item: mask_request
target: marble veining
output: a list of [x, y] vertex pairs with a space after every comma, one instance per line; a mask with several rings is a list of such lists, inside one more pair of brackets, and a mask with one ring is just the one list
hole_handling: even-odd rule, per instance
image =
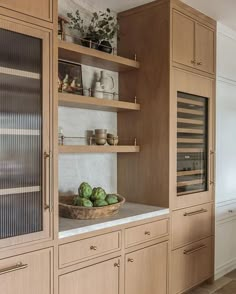
[[131, 203], [124, 203], [126, 204], [122, 207], [117, 215], [110, 217], [106, 219], [88, 220], [75, 220], [60, 218], [59, 231], [59, 239], [70, 237], [81, 234], [113, 227], [115, 226], [127, 224], [135, 221], [144, 220], [150, 218], [169, 214], [169, 209], [146, 205]]

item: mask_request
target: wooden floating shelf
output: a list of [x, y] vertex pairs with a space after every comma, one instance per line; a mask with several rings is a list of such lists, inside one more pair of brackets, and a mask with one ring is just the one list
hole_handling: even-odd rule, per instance
[[202, 189], [198, 189], [196, 190], [191, 190], [183, 192], [180, 192], [176, 194], [179, 196], [180, 196], [196, 193], [203, 192], [206, 190]]
[[138, 146], [107, 146], [109, 145], [102, 146], [98, 146], [94, 145], [90, 146], [86, 146], [80, 145], [82, 146], [72, 145], [62, 145], [64, 146], [59, 146], [59, 153], [66, 154], [85, 153], [136, 153], [140, 151], [140, 147]]
[[61, 93], [59, 93], [59, 106], [64, 106], [66, 107], [79, 108], [96, 110], [107, 111], [115, 112], [128, 111], [136, 111], [140, 110], [140, 105], [136, 103], [134, 103], [119, 101], [105, 99], [101, 99], [73, 94]]
[[192, 170], [190, 171], [178, 171], [177, 174], [178, 177], [183, 176], [188, 176], [195, 175], [204, 174], [204, 170]]
[[200, 179], [198, 179], [196, 180], [182, 182], [178, 182], [177, 184], [177, 187], [182, 187], [195, 185], [200, 184], [201, 184], [204, 182]]
[[106, 53], [93, 49], [82, 46], [77, 44], [71, 43], [64, 41], [58, 40], [59, 59], [62, 59], [83, 64], [117, 72], [128, 71], [140, 68], [139, 62], [126, 58]]

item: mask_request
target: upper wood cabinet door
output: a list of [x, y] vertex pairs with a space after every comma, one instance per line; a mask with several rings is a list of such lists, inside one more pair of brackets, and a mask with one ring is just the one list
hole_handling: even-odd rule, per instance
[[77, 293], [86, 294], [90, 294], [94, 293], [99, 294], [119, 294], [119, 286], [120, 264], [120, 260], [117, 258], [110, 260], [85, 268], [63, 275], [59, 277], [59, 294], [73, 294]]
[[172, 23], [173, 31], [173, 61], [179, 63], [192, 67], [195, 66], [195, 51], [194, 47], [195, 24], [194, 20], [191, 19], [175, 11], [173, 11], [173, 25]]
[[0, 6], [31, 16], [37, 18], [47, 21], [52, 21], [52, 0], [19, 0], [10, 0], [12, 1], [6, 0], [1, 0], [0, 2]]
[[152, 246], [127, 254], [125, 259], [125, 294], [145, 294], [150, 293], [167, 294], [167, 260], [168, 244], [165, 242], [163, 243]]
[[20, 22], [16, 23], [10, 19], [0, 18], [0, 38], [1, 42], [0, 51], [0, 160], [1, 171], [0, 180], [0, 248], [50, 238], [51, 231], [52, 207], [50, 183], [50, 167], [51, 163], [50, 154], [50, 99], [51, 95], [50, 84], [50, 46], [51, 32], [46, 29], [26, 25]]
[[215, 71], [215, 61], [214, 63], [215, 57], [215, 51], [214, 49], [215, 45], [214, 35], [214, 31], [198, 23], [196, 23], [195, 31], [196, 33], [196, 42], [195, 40], [196, 48], [196, 65], [197, 69], [213, 74]]
[[0, 293], [3, 294], [51, 294], [52, 276], [52, 253], [51, 249], [42, 250], [6, 259], [0, 260]]

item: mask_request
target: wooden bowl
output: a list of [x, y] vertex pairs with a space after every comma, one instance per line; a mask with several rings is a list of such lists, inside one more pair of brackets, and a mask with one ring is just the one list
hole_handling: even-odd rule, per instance
[[125, 202], [125, 198], [119, 195], [115, 195], [117, 196], [119, 201], [118, 203], [102, 207], [90, 207], [74, 206], [73, 204], [73, 200], [75, 196], [71, 195], [73, 196], [60, 196], [59, 199], [59, 214], [61, 217], [80, 220], [85, 220], [103, 218], [111, 216], [117, 214], [120, 208]]

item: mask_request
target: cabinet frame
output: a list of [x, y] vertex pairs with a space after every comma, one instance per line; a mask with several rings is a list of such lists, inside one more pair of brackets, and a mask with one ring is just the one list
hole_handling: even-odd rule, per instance
[[[210, 77], [215, 77], [216, 69], [215, 61], [216, 53], [216, 23], [210, 18], [206, 16], [194, 9], [177, 0], [171, 0], [171, 15], [170, 19], [171, 25], [171, 38], [172, 42], [171, 46], [170, 53], [172, 64], [175, 67], [184, 69]], [[193, 43], [194, 49], [194, 59], [195, 63], [188, 65], [174, 60], [173, 43], [173, 20], [174, 12], [185, 17], [194, 22], [194, 45]], [[214, 36], [213, 45], [213, 72], [208, 72], [207, 70], [201, 69], [201, 65], [197, 65], [197, 62], [201, 62], [201, 60], [197, 61], [196, 50], [196, 26], [199, 25], [213, 32]]]
[[52, 34], [49, 30], [31, 25], [22, 22], [8, 17], [0, 16], [0, 28], [39, 39], [42, 40], [42, 116], [42, 167], [42, 196], [43, 201], [42, 210], [43, 229], [42, 231], [0, 240], [0, 250], [6, 247], [15, 246], [26, 243], [37, 241], [49, 240], [51, 236], [52, 214], [52, 196], [53, 198], [51, 187], [51, 156], [47, 160], [44, 158], [44, 154], [51, 154], [51, 147], [52, 143], [50, 139], [50, 135], [52, 130], [51, 118], [50, 118], [52, 90], [50, 86], [50, 81], [52, 80], [51, 57]]

